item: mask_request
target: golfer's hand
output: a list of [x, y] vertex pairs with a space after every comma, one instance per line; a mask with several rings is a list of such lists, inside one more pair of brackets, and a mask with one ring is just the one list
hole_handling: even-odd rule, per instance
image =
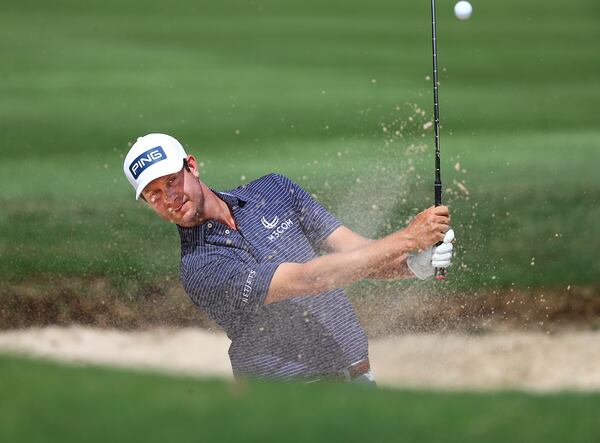
[[433, 268], [446, 268], [450, 266], [453, 253], [453, 245], [452, 243], [455, 237], [453, 229], [449, 229], [446, 233], [443, 240], [442, 244], [438, 246], [433, 247], [433, 252], [431, 260], [431, 264]]
[[417, 215], [404, 230], [404, 233], [410, 237], [415, 242], [416, 250], [424, 250], [437, 243], [443, 240], [446, 233], [449, 229], [450, 217], [448, 207], [444, 206], [437, 206], [428, 208]]
[[433, 276], [436, 268], [446, 268], [450, 266], [453, 253], [454, 230], [449, 229], [443, 239], [443, 243], [438, 246], [431, 247], [417, 254], [410, 254], [407, 259], [407, 265], [412, 272], [420, 279], [425, 279]]

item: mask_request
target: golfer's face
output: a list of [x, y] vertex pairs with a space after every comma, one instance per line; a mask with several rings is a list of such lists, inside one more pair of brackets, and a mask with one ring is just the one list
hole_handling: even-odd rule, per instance
[[183, 167], [179, 172], [158, 178], [148, 184], [142, 193], [142, 195], [155, 212], [157, 213], [164, 219], [182, 226], [193, 226], [198, 210], [201, 197], [201, 189], [197, 178]]

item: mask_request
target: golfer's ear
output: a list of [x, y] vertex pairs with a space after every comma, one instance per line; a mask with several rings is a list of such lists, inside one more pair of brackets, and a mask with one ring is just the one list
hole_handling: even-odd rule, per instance
[[197, 162], [194, 156], [192, 155], [188, 155], [186, 162], [188, 169], [196, 178], [199, 178], [199, 171], [197, 166]]

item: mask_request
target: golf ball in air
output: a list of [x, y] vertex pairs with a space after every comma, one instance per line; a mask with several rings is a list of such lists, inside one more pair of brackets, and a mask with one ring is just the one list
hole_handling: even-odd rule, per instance
[[473, 9], [471, 4], [468, 1], [462, 0], [458, 2], [457, 2], [454, 8], [454, 12], [457, 18], [461, 20], [465, 20], [469, 18], [471, 16], [472, 12]]

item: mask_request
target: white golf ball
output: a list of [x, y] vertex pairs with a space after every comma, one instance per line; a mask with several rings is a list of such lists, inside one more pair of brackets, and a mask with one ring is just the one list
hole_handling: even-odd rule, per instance
[[471, 15], [473, 10], [472, 6], [469, 2], [465, 0], [460, 0], [462, 1], [457, 2], [454, 8], [454, 12], [457, 18], [461, 19], [459, 20], [464, 20], [468, 19]]

